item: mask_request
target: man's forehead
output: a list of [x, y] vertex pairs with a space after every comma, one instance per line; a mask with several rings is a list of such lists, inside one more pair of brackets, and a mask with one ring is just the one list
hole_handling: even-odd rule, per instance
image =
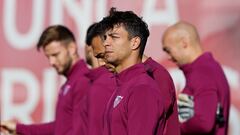
[[124, 29], [126, 28], [122, 25], [124, 24], [118, 24], [114, 25], [114, 27], [106, 31], [107, 34], [111, 34], [118, 33], [120, 29]]
[[112, 28], [114, 29], [110, 29], [105, 33], [108, 34], [115, 34], [119, 32], [119, 28]]

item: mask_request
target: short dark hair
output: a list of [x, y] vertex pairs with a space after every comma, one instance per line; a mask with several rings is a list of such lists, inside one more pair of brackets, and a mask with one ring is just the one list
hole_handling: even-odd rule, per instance
[[104, 29], [102, 29], [100, 24], [96, 22], [97, 23], [93, 23], [92, 26], [91, 24], [87, 30], [85, 42], [88, 46], [91, 46], [93, 38], [97, 36], [100, 36], [102, 39], [104, 32], [102, 30]]
[[97, 26], [98, 23], [94, 23], [90, 25], [87, 30], [85, 42], [88, 46], [90, 46], [92, 41], [94, 37], [98, 36], [98, 33], [95, 32], [95, 30]]
[[123, 25], [128, 33], [130, 39], [137, 36], [141, 39], [140, 46], [140, 56], [142, 56], [147, 42], [147, 40], [150, 34], [148, 27], [148, 25], [143, 21], [141, 17], [139, 17], [132, 11], [117, 11], [116, 8], [112, 7], [109, 12], [109, 14], [108, 16], [103, 18], [99, 23], [101, 24], [102, 31], [107, 31], [105, 30], [113, 29], [115, 25]]
[[54, 25], [47, 27], [43, 32], [41, 35], [37, 44], [37, 50], [40, 50], [41, 47], [45, 48], [48, 44], [54, 41], [66, 42], [65, 43], [67, 44], [71, 42], [76, 42], [75, 38], [72, 32], [66, 27], [62, 25]]

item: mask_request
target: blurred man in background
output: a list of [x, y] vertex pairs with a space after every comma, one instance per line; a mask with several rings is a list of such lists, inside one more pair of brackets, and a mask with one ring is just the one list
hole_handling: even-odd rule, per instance
[[181, 134], [191, 134], [198, 135], [196, 134], [207, 135], [226, 135], [228, 131], [229, 108], [230, 104], [230, 93], [229, 86], [221, 66], [213, 57], [210, 52], [203, 52], [201, 45], [200, 40], [198, 33], [196, 29], [193, 25], [186, 22], [179, 22], [167, 28], [167, 29], [164, 33], [162, 41], [163, 43], [163, 50], [169, 54], [171, 60], [177, 64], [183, 72], [186, 78], [186, 85], [181, 94], [179, 94], [178, 99], [179, 118], [181, 123]]
[[86, 42], [87, 48], [92, 51], [90, 52], [86, 52], [87, 55], [92, 55], [92, 56], [88, 58], [91, 58], [92, 64], [91, 63], [92, 69], [88, 75], [92, 83], [91, 82], [91, 87], [87, 95], [86, 113], [85, 116], [82, 116], [85, 121], [85, 125], [86, 133], [89, 135], [99, 135], [103, 134], [103, 121], [104, 111], [106, 107], [107, 103], [116, 87], [116, 81], [114, 77], [114, 67], [106, 62], [105, 55], [105, 48], [103, 44], [103, 37], [101, 36], [103, 32], [101, 30], [98, 23], [93, 23], [88, 29], [86, 35]]
[[1, 131], [13, 133], [14, 132], [18, 134], [25, 135], [74, 135], [82, 133], [79, 131], [81, 123], [82, 125], [79, 115], [79, 110], [81, 107], [81, 103], [83, 98], [90, 86], [90, 81], [86, 76], [89, 72], [84, 61], [79, 57], [77, 46], [73, 33], [67, 28], [61, 25], [53, 25], [44, 30], [38, 42], [37, 47], [38, 50], [42, 49], [49, 62], [51, 66], [55, 68], [59, 75], [64, 75], [67, 79], [65, 83], [61, 88], [59, 92], [57, 104], [56, 109], [56, 113], [55, 120], [52, 122], [40, 124], [35, 124], [27, 125], [18, 123], [11, 121], [5, 121], [1, 123]]
[[105, 64], [106, 63], [101, 60], [102, 59], [104, 58], [104, 54], [105, 50], [102, 42], [103, 42], [100, 35], [101, 35], [101, 32], [97, 25], [98, 25], [98, 23], [94, 23], [90, 25], [87, 30], [85, 42], [85, 57], [88, 65], [90, 65], [90, 68], [97, 68]]

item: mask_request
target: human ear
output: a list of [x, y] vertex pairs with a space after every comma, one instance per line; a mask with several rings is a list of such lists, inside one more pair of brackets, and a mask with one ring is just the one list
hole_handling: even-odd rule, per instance
[[131, 39], [132, 44], [131, 45], [131, 49], [135, 50], [139, 48], [140, 47], [141, 39], [141, 38], [137, 36]]
[[189, 38], [187, 37], [182, 37], [181, 42], [183, 48], [187, 48], [190, 42]]
[[77, 47], [76, 43], [73, 42], [69, 43], [68, 48], [68, 49], [71, 55], [74, 55], [77, 51]]

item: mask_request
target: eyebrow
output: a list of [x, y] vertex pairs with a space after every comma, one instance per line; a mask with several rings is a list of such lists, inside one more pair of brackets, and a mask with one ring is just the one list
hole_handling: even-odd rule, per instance
[[111, 33], [106, 34], [110, 36], [119, 35], [119, 33], [113, 32]]

